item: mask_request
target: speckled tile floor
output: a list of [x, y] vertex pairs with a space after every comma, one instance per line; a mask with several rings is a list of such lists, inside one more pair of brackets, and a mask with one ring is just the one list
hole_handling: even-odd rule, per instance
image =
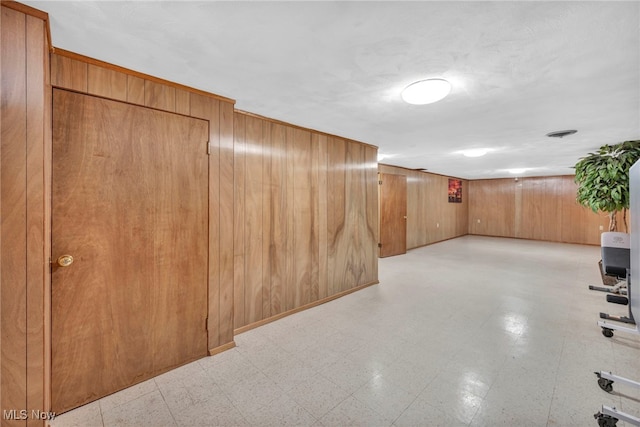
[[409, 251], [406, 255], [379, 260], [380, 284], [238, 335], [234, 349], [192, 363], [55, 418], [53, 427], [83, 426], [347, 426], [598, 426], [593, 414], [605, 403], [640, 417], [640, 391], [614, 384], [614, 393], [608, 394], [598, 388], [594, 371], [607, 370], [640, 381], [640, 337], [619, 332], [611, 340], [603, 337], [597, 324], [599, 311], [625, 315], [626, 307], [605, 303], [605, 293], [588, 291], [587, 284], [599, 284], [599, 247], [468, 236]]

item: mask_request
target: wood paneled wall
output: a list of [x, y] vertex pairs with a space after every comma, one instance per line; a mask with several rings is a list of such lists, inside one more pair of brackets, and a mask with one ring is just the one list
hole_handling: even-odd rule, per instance
[[371, 146], [237, 111], [234, 118], [235, 160], [234, 288], [235, 327], [244, 330], [265, 321], [366, 285], [377, 283], [377, 252], [378, 232], [376, 148]]
[[[31, 418], [31, 410], [46, 410], [45, 389], [48, 383], [45, 342], [49, 337], [45, 327], [45, 310], [49, 279], [48, 256], [50, 248], [48, 239], [50, 218], [50, 183], [47, 179], [50, 173], [50, 154], [51, 134], [49, 125], [51, 104], [48, 65], [47, 15], [19, 4], [2, 2], [0, 28], [1, 51], [0, 86], [1, 107], [0, 116], [0, 330], [0, 407], [3, 426], [43, 425], [42, 421]], [[4, 410], [27, 410], [26, 415], [18, 413], [5, 413]]]
[[380, 164], [378, 168], [381, 173], [407, 175], [407, 249], [415, 248], [440, 241], [449, 239], [467, 234], [468, 220], [469, 189], [467, 181], [463, 180], [462, 203], [448, 203], [448, 181], [449, 177], [387, 165]]
[[53, 86], [67, 89], [207, 120], [209, 124], [209, 142], [210, 146], [209, 167], [209, 296], [208, 339], [210, 352], [215, 352], [233, 345], [233, 261], [234, 191], [233, 121], [234, 101], [192, 89], [61, 50], [51, 55], [51, 82]]
[[554, 177], [536, 177], [513, 179], [474, 180], [469, 182], [470, 203], [469, 208], [469, 234], [511, 237], [559, 242], [599, 245], [602, 230], [608, 230], [608, 217], [603, 214], [596, 214], [575, 202], [577, 186], [573, 176], [556, 176]]

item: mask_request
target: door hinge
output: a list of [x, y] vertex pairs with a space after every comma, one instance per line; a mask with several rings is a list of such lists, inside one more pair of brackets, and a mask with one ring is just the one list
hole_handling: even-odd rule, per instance
[[209, 317], [205, 318], [205, 330], [208, 331], [208, 318]]
[[379, 185], [382, 185], [383, 181], [381, 180], [378, 181]]
[[211, 143], [208, 142], [207, 145], [207, 155], [210, 155], [211, 153]]
[[382, 246], [382, 244], [380, 243], [378, 243], [378, 248], [381, 248]]

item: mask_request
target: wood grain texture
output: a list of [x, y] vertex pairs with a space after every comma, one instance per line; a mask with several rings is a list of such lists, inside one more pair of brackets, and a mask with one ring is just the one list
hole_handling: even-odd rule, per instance
[[309, 185], [310, 201], [311, 205], [310, 214], [311, 222], [310, 226], [311, 230], [310, 248], [311, 252], [311, 259], [309, 260], [310, 270], [309, 302], [319, 300], [319, 288], [320, 240], [320, 223], [319, 219], [320, 215], [320, 177], [321, 175], [319, 166], [320, 160], [319, 151], [319, 135], [309, 132], [310, 150], [309, 156], [310, 160], [310, 168], [308, 172], [310, 177]]
[[87, 68], [87, 93], [121, 101], [127, 101], [127, 78], [126, 74], [94, 65], [88, 63]]
[[190, 87], [181, 84], [129, 69], [76, 53], [63, 49], [59, 48], [55, 48], [55, 55], [61, 57], [69, 58], [86, 64], [96, 65], [100, 67], [127, 74], [128, 76], [132, 76], [144, 81], [149, 81], [174, 88], [178, 90], [185, 90], [192, 93], [204, 96], [211, 99], [232, 104], [234, 104], [235, 100], [208, 92]]
[[[43, 21], [48, 28], [48, 14], [45, 12], [40, 10], [15, 1], [9, 0], [2, 0], [2, 7], [14, 10], [23, 14], [23, 15], [30, 16], [34, 17]], [[49, 47], [50, 35], [46, 34], [45, 46]], [[45, 31], [49, 31], [47, 28]]]
[[346, 262], [345, 258], [347, 247], [342, 245], [345, 224], [346, 208], [346, 175], [347, 165], [343, 168], [334, 168], [330, 166], [339, 164], [346, 159], [346, 144], [344, 140], [336, 137], [328, 137], [328, 145], [327, 208], [327, 214], [328, 256], [328, 294], [331, 295], [342, 291], [342, 276], [346, 271]]
[[206, 234], [208, 195], [208, 158], [205, 151], [209, 125], [204, 121], [57, 89], [54, 95], [53, 257], [70, 252], [77, 258], [72, 266], [54, 272], [52, 304], [53, 352], [53, 410], [61, 412], [118, 390], [205, 355], [207, 351], [205, 320], [207, 316], [208, 238]]
[[362, 275], [359, 280], [357, 286], [359, 286], [378, 281], [377, 257], [378, 253], [377, 243], [379, 242], [378, 226], [377, 226], [379, 218], [378, 213], [377, 180], [377, 148], [370, 145], [362, 144], [358, 144], [359, 158], [360, 164], [354, 166], [359, 170], [360, 188], [358, 191], [366, 190], [362, 193], [362, 210], [359, 215], [358, 226], [360, 238], [362, 243], [359, 251], [362, 264]]
[[[222, 247], [220, 237], [222, 225], [220, 219], [221, 199], [220, 188], [221, 184], [220, 171], [221, 162], [220, 135], [220, 101], [193, 94], [201, 101], [197, 104], [202, 108], [198, 117], [208, 120], [209, 161], [208, 228], [209, 255], [208, 278], [208, 348], [213, 349], [228, 342], [221, 340], [220, 298], [221, 278], [221, 251]], [[227, 203], [232, 202], [227, 199]]]
[[[26, 280], [27, 262], [25, 255], [27, 251], [26, 185], [27, 175], [27, 66], [26, 16], [22, 13], [2, 6], [1, 33], [2, 77], [0, 90], [2, 95], [0, 150], [0, 311], [1, 318], [0, 331], [1, 352], [0, 369], [0, 409], [27, 409], [27, 284]], [[13, 426], [24, 425], [25, 421], [3, 420], [3, 425]]]
[[[283, 125], [271, 124], [270, 138], [271, 146], [271, 179], [269, 189], [269, 211], [268, 215], [270, 222], [269, 233], [270, 297], [270, 315], [273, 316], [286, 311], [285, 292], [287, 280], [286, 274], [287, 222], [287, 181], [286, 158], [287, 149], [286, 138], [286, 129]], [[245, 326], [240, 324], [236, 326]]]
[[[219, 266], [220, 270], [219, 283], [219, 292], [220, 298], [217, 315], [219, 319], [219, 345], [228, 345], [233, 342], [234, 330], [233, 315], [234, 311], [233, 296], [234, 287], [233, 280], [233, 267], [234, 253], [233, 246], [234, 238], [233, 234], [234, 218], [234, 185], [233, 180], [234, 174], [233, 129], [234, 117], [234, 108], [232, 102], [214, 100], [219, 103], [219, 126], [220, 148], [219, 185], [220, 198], [219, 213]], [[213, 311], [214, 307], [210, 307], [210, 316], [216, 315]]]
[[262, 166], [262, 174], [261, 181], [262, 187], [260, 192], [262, 211], [261, 219], [262, 221], [261, 228], [262, 234], [261, 241], [262, 245], [261, 252], [261, 263], [262, 267], [260, 285], [260, 290], [262, 294], [262, 318], [267, 318], [271, 316], [271, 239], [270, 241], [272, 221], [270, 216], [272, 200], [271, 198], [272, 168], [271, 159], [273, 155], [273, 148], [271, 144], [271, 128], [270, 124], [264, 121], [260, 121], [261, 128]]
[[[4, 104], [3, 89], [7, 85], [3, 76], [3, 70], [2, 66], [4, 49], [2, 42], [4, 38], [4, 34], [2, 30], [2, 22], [5, 18], [4, 10], [3, 6], [0, 10], [0, 49], [2, 49], [0, 52], [0, 215], [2, 212], [2, 170], [1, 166], [2, 146], [2, 141], [4, 133], [2, 124], [4, 116]], [[2, 400], [4, 384], [2, 380], [2, 361], [3, 357], [2, 344], [2, 314], [2, 304], [0, 303], [0, 411], [4, 408]], [[2, 297], [2, 229], [1, 216], [0, 218], [0, 302]]]
[[377, 169], [382, 173], [406, 175], [407, 179], [407, 250], [464, 235], [468, 233], [468, 215], [469, 197], [468, 182], [463, 179], [463, 192], [462, 203], [448, 203], [447, 193], [449, 177], [421, 171], [410, 170], [404, 168], [380, 164]]
[[367, 237], [366, 206], [364, 206], [366, 191], [364, 168], [364, 146], [360, 144], [354, 144], [339, 138], [332, 138], [329, 143], [329, 163], [330, 175], [328, 181], [329, 188], [328, 193], [334, 196], [328, 198], [328, 211], [332, 213], [328, 222], [329, 236], [328, 261], [330, 274], [329, 279], [334, 292], [340, 292], [362, 284], [366, 281], [367, 269], [372, 267], [371, 262], [363, 257], [361, 253], [366, 253], [365, 246], [372, 245], [377, 248], [377, 243]]
[[176, 88], [159, 83], [149, 80], [145, 80], [145, 106], [171, 112], [175, 112]]
[[236, 309], [244, 311], [235, 315], [236, 331], [282, 316], [360, 285], [377, 282], [377, 209], [375, 148], [236, 111], [235, 122], [235, 233], [234, 257], [236, 261], [235, 293]]
[[285, 251], [285, 281], [284, 294], [282, 298], [285, 310], [290, 311], [296, 307], [296, 296], [297, 292], [295, 280], [295, 234], [294, 236], [295, 224], [294, 220], [295, 210], [294, 199], [295, 195], [294, 191], [295, 155], [294, 137], [295, 133], [295, 129], [290, 127], [285, 127], [286, 143], [286, 151], [285, 172], [287, 176], [285, 191], [286, 202], [284, 207], [285, 209], [286, 242]]
[[607, 215], [603, 213], [595, 213], [577, 203], [576, 198], [578, 187], [571, 176], [571, 179], [563, 179], [560, 191], [561, 210], [561, 224], [560, 228], [561, 236], [561, 241], [566, 242], [592, 244], [599, 245], [602, 231], [607, 231], [609, 220]]
[[[372, 146], [364, 146], [365, 159], [364, 157], [366, 196], [366, 238], [368, 242], [379, 242], [379, 216], [378, 177], [377, 148]], [[378, 262], [369, 262], [364, 280], [367, 283], [377, 282], [378, 278]], [[372, 246], [368, 244], [364, 244], [364, 254], [365, 260], [375, 260], [378, 255], [378, 251], [377, 244]]]
[[260, 120], [247, 116], [245, 128], [245, 152], [244, 205], [245, 209], [244, 220], [244, 248], [245, 252], [244, 261], [244, 318], [242, 324], [252, 323], [262, 318], [263, 278], [262, 274], [263, 264], [263, 216], [263, 209], [262, 184], [263, 172], [262, 149], [263, 143], [262, 124]]
[[197, 117], [208, 120], [208, 139], [210, 148], [209, 163], [209, 179], [208, 228], [209, 251], [208, 286], [208, 319], [207, 323], [208, 335], [208, 348], [212, 349], [220, 346], [220, 320], [219, 316], [220, 306], [220, 197], [220, 177], [219, 173], [220, 161], [219, 102], [194, 93], [190, 100], [189, 110]]
[[407, 252], [407, 177], [403, 175], [380, 173], [380, 244], [379, 257], [385, 257], [403, 254]]
[[[3, 413], [2, 426], [41, 426], [43, 422], [30, 417], [31, 410], [47, 410], [48, 398], [46, 394], [48, 363], [45, 342], [49, 337], [45, 320], [48, 283], [48, 255], [50, 247], [47, 236], [49, 215], [48, 210], [50, 182], [48, 164], [51, 133], [48, 126], [51, 108], [49, 92], [47, 16], [34, 9], [18, 4], [2, 2], [0, 24], [0, 73], [1, 77], [0, 92], [1, 103], [0, 120], [0, 378], [0, 409]], [[27, 420], [12, 420], [4, 418], [4, 410], [27, 410]]]
[[[44, 354], [44, 375], [43, 382], [44, 404], [43, 409], [49, 411], [51, 407], [51, 398], [50, 394], [51, 386], [51, 274], [51, 212], [52, 140], [52, 120], [52, 88], [50, 78], [50, 54], [45, 54], [43, 63], [45, 82], [45, 103], [44, 116], [43, 169], [44, 213], [43, 248], [45, 261], [42, 267], [44, 271], [44, 282], [43, 286], [44, 300], [43, 320], [44, 328], [44, 337], [42, 350]], [[46, 40], [50, 40], [49, 33]]]
[[483, 235], [507, 237], [515, 237], [516, 233], [516, 187], [518, 183], [511, 179], [503, 180], [474, 180], [469, 182], [469, 233]]
[[[180, 89], [175, 89], [175, 113], [181, 114], [189, 116], [191, 115], [190, 108], [190, 92]], [[218, 100], [211, 102], [219, 106]], [[217, 123], [219, 122], [219, 118], [213, 122]]]
[[88, 88], [88, 64], [77, 60], [55, 54], [52, 54], [51, 59], [51, 83], [53, 86], [83, 92], [87, 92]]
[[235, 334], [240, 334], [250, 330], [267, 324], [291, 315], [317, 306], [342, 297], [349, 294], [379, 283], [377, 280], [373, 282], [351, 288], [345, 291], [339, 292], [330, 296], [286, 312], [281, 313], [251, 324], [240, 327], [235, 330]]
[[601, 225], [605, 230], [609, 219], [604, 215], [598, 215], [579, 205], [575, 201], [577, 187], [573, 180], [574, 176], [558, 176], [554, 177], [539, 177], [521, 178], [517, 181], [511, 179], [474, 180], [469, 182], [471, 203], [469, 209], [469, 234], [524, 238], [529, 239], [571, 243], [600, 245]]
[[[327, 226], [328, 204], [327, 176], [328, 170], [328, 161], [327, 136], [322, 134], [312, 133], [313, 142], [316, 144], [316, 153], [313, 158], [317, 160], [318, 188], [317, 211], [318, 253], [318, 299], [325, 299], [328, 295], [328, 266], [327, 262], [328, 240]], [[377, 205], [374, 209], [377, 215]]]
[[233, 228], [234, 232], [234, 281], [234, 328], [245, 324], [245, 260], [246, 256], [245, 247], [245, 217], [246, 211], [245, 207], [246, 165], [246, 145], [245, 138], [246, 120], [244, 116], [234, 116], [234, 224]]
[[303, 306], [311, 301], [311, 287], [312, 263], [315, 258], [317, 263], [317, 237], [314, 233], [313, 218], [314, 207], [318, 192], [312, 194], [312, 180], [311, 176], [312, 164], [311, 134], [307, 131], [294, 129], [292, 133], [294, 139], [292, 144], [294, 169], [293, 174], [293, 209], [294, 213], [293, 220], [294, 225], [293, 234], [293, 252], [295, 256], [294, 268], [293, 307]]
[[127, 75], [127, 102], [139, 105], [145, 105], [145, 80], [141, 78], [131, 75]]
[[[45, 67], [48, 50], [46, 44], [46, 33], [44, 23], [40, 18], [26, 15], [26, 84], [26, 98], [27, 102], [26, 121], [26, 254], [27, 263], [26, 268], [26, 290], [27, 308], [26, 312], [27, 380], [27, 408], [45, 409], [44, 393], [45, 363], [43, 347], [45, 338], [45, 327], [44, 316], [46, 271], [48, 266], [48, 255], [46, 251], [45, 222], [48, 218], [46, 211], [46, 187], [44, 183], [50, 179], [45, 176], [44, 162], [45, 158], [45, 150], [50, 147], [45, 142], [45, 110], [49, 107], [44, 98], [48, 88], [45, 79]], [[40, 420], [28, 417], [27, 426], [43, 425]]]
[[516, 230], [516, 237], [552, 241], [558, 238], [561, 234], [560, 230], [561, 220], [559, 222], [561, 205], [560, 200], [558, 196], [561, 189], [560, 177], [537, 177], [522, 179], [522, 187], [520, 187], [522, 192], [521, 201], [516, 214], [520, 216], [518, 223], [521, 225]]

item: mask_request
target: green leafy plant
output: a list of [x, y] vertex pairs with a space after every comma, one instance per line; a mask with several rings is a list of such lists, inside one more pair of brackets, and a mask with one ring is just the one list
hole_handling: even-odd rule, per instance
[[617, 213], [623, 211], [623, 220], [625, 231], [628, 231], [626, 219], [626, 214], [629, 207], [629, 169], [640, 157], [640, 140], [632, 140], [613, 145], [604, 145], [595, 153], [590, 153], [578, 161], [574, 167], [576, 171], [575, 181], [578, 185], [576, 201], [584, 206], [588, 207], [595, 212], [603, 212], [608, 214], [610, 219], [609, 226], [609, 231], [618, 231]]

